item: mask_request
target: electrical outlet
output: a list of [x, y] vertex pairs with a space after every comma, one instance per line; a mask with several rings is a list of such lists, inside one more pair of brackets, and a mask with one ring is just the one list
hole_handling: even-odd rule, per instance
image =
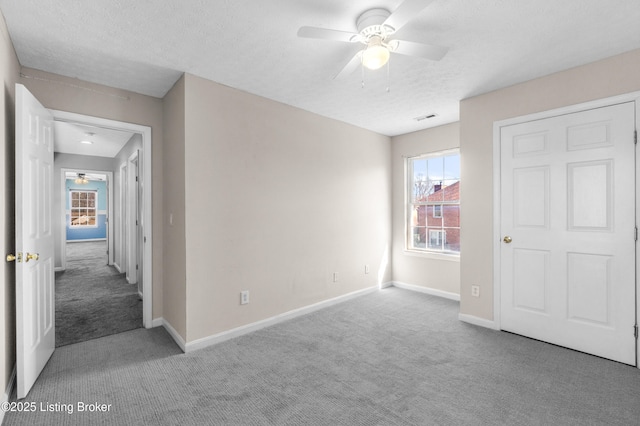
[[248, 304], [249, 302], [249, 291], [247, 290], [243, 291], [241, 291], [240, 296], [240, 303], [241, 305]]
[[365, 267], [365, 274], [369, 274], [370, 272], [370, 268], [368, 264], [366, 264]]
[[333, 275], [333, 281], [334, 283], [338, 282], [338, 272], [334, 272]]
[[471, 288], [471, 292], [472, 296], [477, 297], [481, 296], [480, 295], [480, 287], [477, 285], [472, 285]]

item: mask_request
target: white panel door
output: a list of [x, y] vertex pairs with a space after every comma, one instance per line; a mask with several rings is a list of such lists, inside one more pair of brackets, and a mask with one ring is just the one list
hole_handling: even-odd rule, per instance
[[501, 329], [625, 363], [635, 365], [635, 240], [635, 103], [622, 104], [508, 126], [501, 128], [501, 276]]
[[16, 247], [18, 254], [16, 269], [17, 397], [24, 399], [54, 351], [55, 345], [54, 243], [52, 228], [53, 160], [53, 117], [24, 86], [17, 84], [16, 89]]

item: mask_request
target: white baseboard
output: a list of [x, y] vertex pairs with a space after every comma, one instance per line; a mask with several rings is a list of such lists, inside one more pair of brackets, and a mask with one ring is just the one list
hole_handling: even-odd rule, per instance
[[383, 289], [388, 288], [393, 286], [393, 282], [384, 282], [386, 283], [381, 283], [380, 285], [380, 289]]
[[111, 265], [114, 266], [116, 270], [120, 273], [122, 273], [123, 272], [121, 268], [118, 263], [115, 262]]
[[499, 330], [499, 328], [493, 320], [489, 320], [471, 315], [465, 314], [460, 313], [458, 317], [460, 321], [466, 322], [475, 325], [495, 330]]
[[106, 238], [98, 238], [94, 239], [88, 239], [70, 240], [66, 240], [66, 243], [74, 243], [89, 242], [93, 242], [106, 241]]
[[444, 298], [456, 301], [460, 301], [460, 295], [455, 293], [449, 292], [444, 291], [436, 289], [409, 284], [401, 282], [394, 281], [388, 284], [392, 286], [399, 288], [408, 290], [427, 294]]
[[[3, 403], [8, 402], [11, 396], [13, 389], [15, 385], [16, 377], [16, 367], [14, 364], [14, 367], [8, 383], [4, 394], [0, 403]], [[2, 424], [4, 419], [5, 412], [4, 410], [0, 410], [0, 424]]]
[[280, 323], [336, 304], [370, 293], [377, 291], [377, 286], [354, 292], [290, 311], [253, 323], [199, 339], [186, 343], [184, 351], [189, 352], [217, 344], [233, 338], [237, 337]]
[[184, 353], [186, 351], [186, 344], [184, 340], [176, 330], [172, 327], [170, 323], [164, 320], [164, 318], [158, 318], [154, 319], [152, 323], [156, 326], [162, 325], [167, 331], [178, 345]]
[[54, 267], [54, 272], [60, 272], [65, 271], [65, 268], [59, 267]]

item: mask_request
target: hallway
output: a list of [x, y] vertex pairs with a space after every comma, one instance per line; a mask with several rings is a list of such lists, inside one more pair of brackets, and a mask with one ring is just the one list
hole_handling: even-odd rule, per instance
[[136, 284], [128, 284], [124, 274], [119, 273], [114, 267], [107, 265], [106, 242], [99, 241], [95, 242], [79, 242], [67, 244], [67, 270], [55, 273], [56, 309], [56, 347], [77, 343], [142, 327], [142, 302], [138, 294]]

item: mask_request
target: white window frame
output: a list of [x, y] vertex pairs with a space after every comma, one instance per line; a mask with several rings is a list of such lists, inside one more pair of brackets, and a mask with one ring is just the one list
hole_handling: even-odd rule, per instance
[[[70, 229], [77, 229], [98, 228], [99, 224], [98, 223], [98, 190], [92, 189], [86, 189], [69, 188], [69, 225]], [[73, 224], [73, 210], [79, 210], [83, 208], [88, 210], [90, 207], [73, 207], [73, 192], [80, 193], [90, 193], [94, 194], [95, 198], [95, 206], [91, 208], [95, 213], [95, 225], [85, 224]]]
[[[432, 217], [435, 218], [442, 218], [442, 211], [443, 205], [441, 204], [432, 204], [433, 208]], [[437, 215], [436, 213], [437, 211]]]
[[425, 227], [427, 234], [424, 248], [413, 246], [413, 226], [412, 222], [415, 206], [420, 205], [440, 206], [440, 216], [435, 215], [437, 209], [433, 208], [432, 217], [439, 219], [443, 219], [445, 206], [450, 205], [460, 206], [460, 199], [456, 202], [426, 202], [417, 204], [412, 202], [413, 183], [413, 161], [434, 158], [445, 157], [455, 155], [460, 155], [459, 149], [451, 149], [413, 156], [405, 158], [405, 246], [404, 250], [407, 254], [438, 258], [442, 259], [459, 261], [460, 255], [460, 251], [451, 251], [444, 249], [444, 244], [440, 244], [442, 248], [438, 249], [430, 248], [429, 244], [431, 231], [437, 231], [442, 232], [442, 236], [443, 242], [446, 242], [446, 229], [461, 229], [458, 227], [442, 227], [439, 229], [429, 229], [429, 226]]

